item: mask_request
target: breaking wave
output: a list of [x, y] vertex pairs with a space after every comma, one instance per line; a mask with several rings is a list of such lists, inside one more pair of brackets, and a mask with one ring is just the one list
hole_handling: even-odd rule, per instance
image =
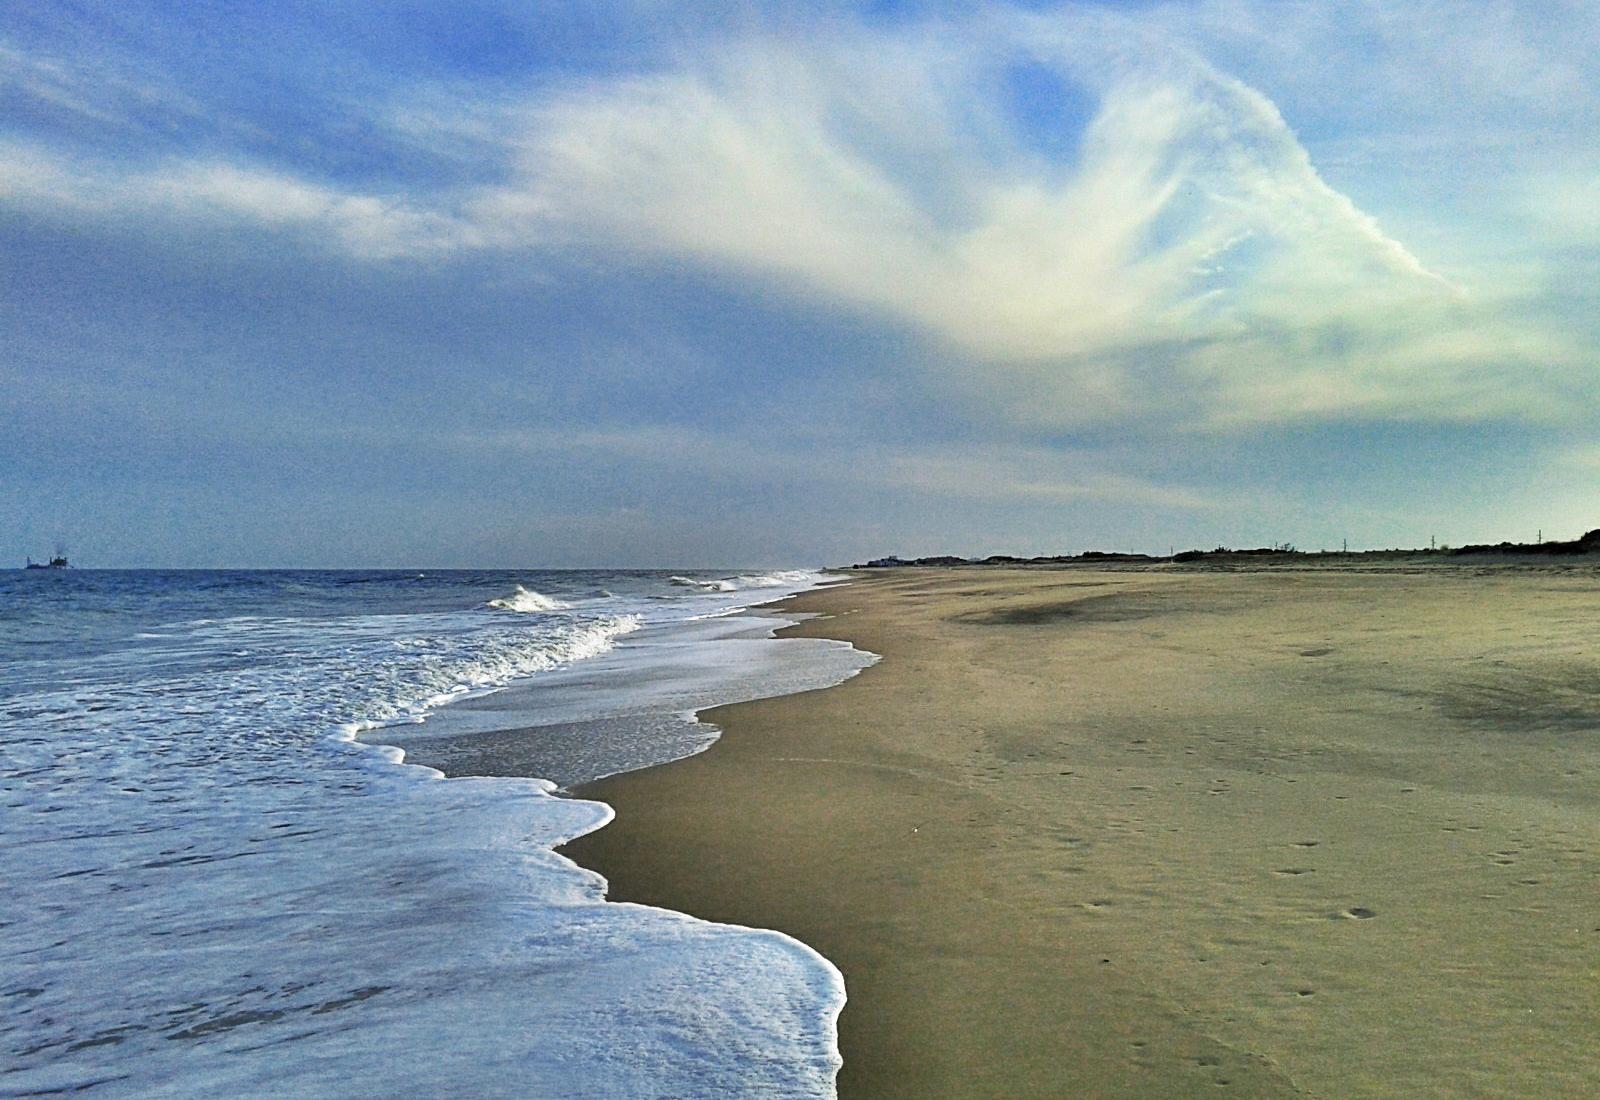
[[819, 577], [818, 572], [807, 570], [789, 570], [767, 573], [743, 574], [720, 578], [700, 578], [676, 575], [669, 578], [670, 583], [676, 586], [694, 588], [707, 592], [721, 593], [811, 583]]
[[485, 606], [492, 608], [522, 613], [545, 613], [570, 609], [570, 605], [562, 601], [527, 588], [518, 584], [514, 592], [510, 596], [489, 600]]
[[736, 590], [786, 586], [809, 583], [818, 578], [818, 572], [807, 570], [790, 570], [767, 573], [742, 575], [731, 578], [726, 581]]
[[698, 578], [675, 575], [669, 578], [669, 582], [676, 586], [694, 588], [709, 592], [727, 592], [736, 590], [729, 580]]

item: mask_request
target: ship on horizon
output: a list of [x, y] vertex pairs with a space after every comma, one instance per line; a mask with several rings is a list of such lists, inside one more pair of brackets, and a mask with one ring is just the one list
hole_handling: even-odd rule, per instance
[[58, 546], [53, 557], [46, 562], [36, 562], [28, 556], [25, 568], [29, 570], [62, 570], [71, 568], [66, 552], [65, 547]]

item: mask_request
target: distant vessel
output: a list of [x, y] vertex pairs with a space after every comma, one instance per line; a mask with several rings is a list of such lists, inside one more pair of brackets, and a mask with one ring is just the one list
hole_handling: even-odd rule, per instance
[[41, 570], [50, 569], [59, 570], [71, 568], [68, 559], [63, 550], [58, 549], [55, 555], [47, 563], [35, 562], [30, 556], [27, 560], [26, 569], [33, 570]]

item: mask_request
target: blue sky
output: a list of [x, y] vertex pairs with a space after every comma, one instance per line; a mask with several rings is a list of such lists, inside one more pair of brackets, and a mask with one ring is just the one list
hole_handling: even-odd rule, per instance
[[996, 5], [739, 5], [479, 3], [12, 4], [0, 27], [0, 555], [44, 554], [62, 539], [86, 565], [545, 566], [811, 563], [886, 553], [1032, 553], [1293, 542], [1307, 548], [1573, 536], [1600, 523], [1600, 65], [1600, 12], [1588, 3], [1169, 2]]

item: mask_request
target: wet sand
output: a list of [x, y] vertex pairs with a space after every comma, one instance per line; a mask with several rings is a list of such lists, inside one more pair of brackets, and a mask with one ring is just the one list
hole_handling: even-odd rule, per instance
[[704, 755], [582, 788], [616, 807], [617, 821], [565, 850], [611, 879], [611, 896], [795, 934], [843, 970], [850, 999], [841, 1019], [841, 1097], [1321, 1096], [1326, 1097], [1594, 1096], [1600, 1087], [1600, 650], [1600, 572], [1539, 566], [1405, 571], [1208, 572], [985, 569], [879, 571], [788, 605], [823, 614], [792, 632], [848, 639], [884, 660], [840, 687], [707, 711], [725, 735]]

